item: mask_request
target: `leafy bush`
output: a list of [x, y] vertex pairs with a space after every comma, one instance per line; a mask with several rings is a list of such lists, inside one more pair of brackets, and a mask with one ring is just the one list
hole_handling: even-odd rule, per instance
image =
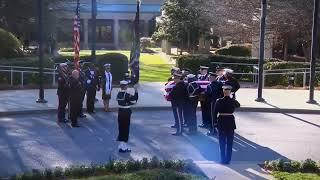
[[134, 172], [142, 170], [151, 169], [168, 169], [174, 171], [183, 172], [187, 172], [185, 167], [189, 165], [184, 161], [179, 160], [179, 161], [164, 160], [162, 161], [155, 157], [154, 157], [150, 159], [145, 158], [140, 161], [139, 160], [117, 161], [110, 160], [107, 164], [103, 165], [79, 166], [73, 166], [63, 169], [61, 167], [57, 167], [53, 170], [47, 169], [43, 171], [36, 170], [32, 170], [32, 172], [14, 176], [10, 179], [17, 180], [35, 180], [39, 179], [43, 180], [56, 179], [64, 179], [81, 178], [93, 176], [99, 176], [113, 174], [118, 174]]
[[244, 45], [233, 45], [228, 47], [224, 47], [217, 50], [216, 53], [216, 54], [221, 55], [238, 56], [243, 57], [249, 57], [251, 56], [251, 52], [252, 46], [251, 44], [246, 44]]
[[21, 49], [20, 50], [21, 44], [21, 43], [12, 33], [0, 28], [0, 58], [8, 58], [19, 57], [23, 55], [23, 53]]
[[74, 52], [74, 49], [72, 48], [62, 48], [58, 51], [63, 52]]
[[[104, 64], [108, 63], [111, 64], [111, 74], [112, 72], [114, 82], [118, 82], [122, 80], [123, 80], [124, 75], [128, 70], [128, 59], [125, 55], [118, 53], [106, 53], [108, 54], [98, 55], [96, 57], [97, 65], [100, 71], [100, 73], [103, 73], [104, 71]], [[55, 64], [56, 63], [61, 63], [66, 62], [67, 58], [69, 60], [73, 60], [73, 56], [60, 56], [54, 59]], [[91, 56], [84, 56], [80, 58], [82, 59], [81, 60], [88, 62], [92, 62], [91, 60]]]
[[264, 166], [264, 168], [272, 171], [289, 172], [303, 172], [318, 173], [320, 172], [320, 168], [314, 160], [308, 159], [302, 162], [296, 161], [287, 160], [281, 159], [277, 159], [279, 160], [265, 161]]

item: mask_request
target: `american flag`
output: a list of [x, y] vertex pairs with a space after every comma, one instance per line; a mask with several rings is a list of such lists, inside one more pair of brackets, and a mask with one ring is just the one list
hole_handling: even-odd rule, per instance
[[133, 84], [137, 84], [139, 82], [140, 72], [139, 62], [140, 56], [140, 33], [139, 29], [140, 21], [140, 9], [141, 1], [139, 0], [137, 0], [137, 9], [135, 18], [134, 23], [134, 30], [133, 36], [134, 34], [133, 42], [130, 54], [130, 64], [129, 64], [131, 72], [131, 81]]
[[77, 0], [77, 3], [76, 14], [74, 18], [73, 34], [74, 52], [74, 63], [77, 69], [81, 68], [80, 67], [79, 63], [80, 59], [80, 4], [79, 0]]

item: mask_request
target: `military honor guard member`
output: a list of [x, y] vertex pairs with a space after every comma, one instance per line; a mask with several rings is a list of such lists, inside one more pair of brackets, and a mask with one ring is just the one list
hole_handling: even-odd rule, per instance
[[[171, 75], [168, 79], [168, 81], [165, 85], [166, 87], [169, 86], [174, 86], [175, 84], [176, 83], [172, 82], [174, 79], [174, 75], [176, 72], [180, 72], [180, 69], [177, 67], [173, 66], [171, 69]], [[177, 119], [178, 117], [177, 113], [176, 112], [173, 104], [172, 101], [170, 101], [172, 110], [173, 111], [174, 119]], [[176, 124], [175, 124], [170, 127], [172, 128], [177, 128], [177, 124]], [[176, 123], [176, 121], [174, 122]], [[169, 93], [170, 95], [170, 92]]]
[[236, 95], [235, 93], [240, 89], [240, 85], [237, 80], [237, 79], [233, 77], [233, 70], [229, 69], [225, 69], [224, 74], [225, 80], [224, 84], [226, 85], [230, 85], [232, 87], [231, 94], [232, 98], [236, 99]]
[[103, 75], [102, 76], [101, 82], [102, 90], [102, 98], [104, 106], [104, 110], [105, 112], [109, 112], [110, 111], [109, 106], [109, 102], [111, 98], [112, 86], [112, 75], [110, 71], [111, 69], [111, 65], [109, 64], [105, 64], [104, 66], [105, 70]]
[[219, 142], [221, 161], [222, 164], [230, 164], [232, 154], [232, 150], [234, 135], [234, 131], [236, 128], [235, 118], [233, 114], [236, 108], [240, 107], [240, 104], [234, 99], [230, 97], [232, 88], [233, 87], [229, 85], [225, 85], [222, 87], [223, 91], [224, 97], [217, 100], [214, 110], [214, 117], [217, 118], [217, 125], [219, 136]]
[[226, 81], [225, 80], [224, 75], [224, 69], [226, 68], [222, 67], [218, 67], [220, 66], [216, 67], [216, 69], [217, 81], [222, 82]]
[[205, 92], [206, 97], [206, 101], [210, 104], [210, 110], [209, 108], [210, 114], [210, 119], [209, 130], [210, 131], [206, 134], [210, 136], [216, 135], [217, 132], [215, 126], [216, 128], [216, 117], [213, 116], [214, 107], [217, 100], [218, 99], [222, 97], [223, 97], [222, 84], [223, 86], [222, 82], [217, 81], [217, 74], [210, 72], [210, 76], [209, 77], [210, 83], [207, 87], [206, 94]]
[[187, 88], [188, 96], [188, 100], [186, 104], [187, 108], [186, 110], [187, 114], [188, 115], [184, 117], [187, 119], [189, 130], [189, 134], [193, 134], [197, 132], [197, 118], [196, 114], [198, 103], [198, 98], [201, 92], [200, 86], [197, 82], [196, 84], [197, 78], [194, 74], [190, 74], [188, 75], [187, 76], [188, 84]]
[[129, 148], [127, 143], [129, 138], [129, 134], [131, 117], [132, 112], [131, 110], [131, 106], [135, 104], [137, 102], [138, 98], [138, 94], [137, 85], [134, 86], [135, 93], [132, 96], [131, 94], [127, 92], [128, 86], [128, 82], [126, 81], [121, 81], [120, 84], [120, 90], [117, 95], [117, 99], [119, 107], [118, 114], [118, 128], [119, 132], [118, 137], [118, 141], [120, 142], [119, 147], [119, 152], [122, 153], [131, 152], [131, 149]]
[[87, 112], [90, 113], [94, 113], [95, 111], [94, 112], [95, 107], [94, 107], [96, 96], [96, 91], [99, 91], [100, 89], [99, 79], [98, 74], [93, 64], [90, 64], [88, 69], [86, 71], [86, 75], [87, 81], [86, 81], [87, 99]]
[[[203, 128], [208, 128], [210, 123], [210, 104], [207, 103], [204, 97], [205, 92], [202, 92], [202, 98], [200, 98], [200, 102], [202, 114], [202, 124], [198, 126], [200, 127]], [[208, 71], [209, 67], [204, 66], [200, 66], [200, 73], [198, 77], [198, 80], [201, 81], [207, 81], [209, 80], [209, 76]]]
[[72, 127], [79, 127], [78, 121], [77, 119], [79, 115], [81, 106], [81, 90], [80, 92], [81, 87], [81, 83], [79, 80], [79, 71], [77, 70], [73, 70], [72, 73], [72, 75], [69, 81], [70, 91], [70, 115], [71, 123]]
[[60, 63], [57, 68], [58, 72], [58, 87], [57, 91], [58, 99], [58, 122], [60, 123], [64, 123], [68, 121], [65, 119], [65, 115], [66, 107], [68, 103], [69, 99], [69, 90], [68, 81], [69, 77], [68, 72], [68, 65], [65, 63]]
[[183, 77], [182, 73], [178, 72], [177, 72], [175, 73], [174, 74], [174, 79], [175, 85], [172, 89], [170, 93], [172, 100], [171, 100], [174, 113], [175, 114], [176, 112], [175, 120], [176, 132], [173, 134], [172, 135], [178, 136], [182, 135], [183, 129], [184, 118], [183, 117], [183, 110], [185, 105], [187, 101], [188, 96], [187, 91], [187, 86], [185, 82], [183, 81]]

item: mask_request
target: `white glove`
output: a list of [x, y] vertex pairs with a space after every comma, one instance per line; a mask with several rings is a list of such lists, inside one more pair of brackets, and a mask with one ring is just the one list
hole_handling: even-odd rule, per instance
[[87, 82], [87, 84], [90, 84], [91, 82], [92, 81], [88, 79]]

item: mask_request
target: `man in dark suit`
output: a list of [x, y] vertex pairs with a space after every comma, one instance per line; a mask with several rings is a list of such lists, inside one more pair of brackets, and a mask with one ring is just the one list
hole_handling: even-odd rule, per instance
[[100, 88], [99, 79], [97, 71], [95, 68], [96, 67], [92, 64], [90, 64], [88, 69], [87, 69], [85, 73], [87, 81], [86, 79], [87, 100], [87, 111], [88, 113], [92, 113], [96, 112], [94, 111], [95, 107], [94, 106], [96, 97], [96, 93], [97, 89], [99, 92]]

